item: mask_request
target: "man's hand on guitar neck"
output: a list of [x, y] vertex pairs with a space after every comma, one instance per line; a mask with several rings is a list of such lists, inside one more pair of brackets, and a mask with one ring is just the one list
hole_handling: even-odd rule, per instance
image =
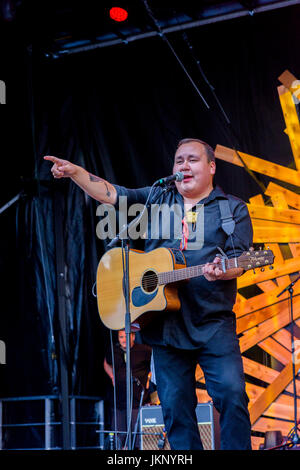
[[243, 274], [244, 270], [241, 268], [235, 268], [229, 269], [224, 273], [221, 267], [221, 262], [219, 257], [218, 256], [216, 256], [212, 263], [208, 263], [204, 266], [203, 270], [203, 274], [205, 278], [209, 281], [224, 280], [228, 280], [236, 278]]
[[82, 189], [89, 195], [95, 199], [103, 203], [115, 204], [117, 197], [115, 187], [107, 181], [97, 176], [93, 175], [80, 166], [74, 164], [69, 161], [52, 156], [44, 156], [44, 159], [53, 163], [51, 170], [53, 177], [57, 179], [69, 177]]

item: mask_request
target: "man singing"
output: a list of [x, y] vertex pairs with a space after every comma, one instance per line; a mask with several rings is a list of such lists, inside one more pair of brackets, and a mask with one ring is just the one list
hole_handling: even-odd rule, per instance
[[[216, 169], [214, 153], [209, 145], [198, 139], [184, 139], [178, 144], [174, 160], [173, 173], [183, 172], [184, 180], [175, 182], [166, 192], [158, 186], [152, 194], [152, 199], [157, 204], [178, 205], [182, 208], [183, 228], [182, 238], [146, 238], [145, 243], [145, 252], [162, 246], [182, 250], [188, 266], [204, 264], [204, 275], [183, 283], [177, 288], [182, 307], [178, 311], [164, 312], [141, 330], [144, 342], [152, 346], [158, 394], [162, 406], [164, 421], [171, 448], [175, 450], [190, 450], [203, 449], [198, 429], [195, 410], [197, 403], [195, 384], [195, 370], [198, 363], [204, 372], [207, 391], [220, 415], [221, 449], [251, 450], [250, 434], [251, 430], [242, 361], [235, 326], [235, 316], [232, 310], [236, 296], [236, 278], [243, 273], [242, 267], [222, 271], [218, 254], [223, 253], [229, 258], [237, 257], [252, 245], [252, 226], [246, 204], [238, 198], [225, 194], [220, 187], [214, 187], [213, 179]], [[128, 205], [136, 203], [145, 203], [151, 188], [128, 189], [108, 182], [67, 161], [48, 155], [45, 159], [53, 162], [52, 173], [55, 178], [69, 177], [89, 195], [102, 203], [117, 204], [120, 196], [127, 196]], [[199, 206], [204, 210], [202, 245], [194, 250], [192, 243], [187, 243], [187, 233], [192, 232]], [[224, 223], [230, 216], [232, 231], [227, 230]]]

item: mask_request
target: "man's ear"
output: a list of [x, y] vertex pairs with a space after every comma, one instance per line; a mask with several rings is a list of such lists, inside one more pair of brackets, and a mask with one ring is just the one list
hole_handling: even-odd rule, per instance
[[210, 173], [213, 175], [215, 175], [216, 169], [216, 165], [215, 161], [211, 161], [210, 164]]

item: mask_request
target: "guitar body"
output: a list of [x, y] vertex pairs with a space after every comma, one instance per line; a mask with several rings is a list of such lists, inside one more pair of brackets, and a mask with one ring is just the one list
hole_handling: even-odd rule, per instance
[[[129, 288], [131, 324], [137, 324], [140, 328], [153, 317], [153, 312], [159, 312], [164, 310], [173, 311], [180, 309], [180, 302], [177, 292], [177, 283], [195, 277], [203, 275], [205, 265], [186, 267], [186, 262], [183, 253], [179, 250], [174, 250], [162, 247], [147, 253], [135, 250], [129, 250]], [[123, 253], [121, 248], [114, 248], [104, 254], [99, 263], [97, 271], [97, 298], [99, 315], [103, 323], [110, 329], [119, 330], [125, 328], [125, 319], [126, 307], [124, 294]], [[220, 261], [220, 266], [224, 273], [229, 269], [241, 268], [245, 271], [272, 264], [274, 260], [274, 255], [271, 250], [263, 250], [255, 251], [251, 248], [238, 257], [229, 259], [225, 257]]]
[[[159, 248], [148, 253], [135, 250], [129, 250], [129, 279], [131, 323], [138, 323], [141, 328], [147, 322], [147, 318], [153, 311], [172, 310], [178, 310], [180, 307], [180, 301], [177, 294], [176, 284], [160, 285], [156, 274], [185, 267], [185, 264], [177, 264], [173, 251], [167, 248]], [[113, 248], [103, 255], [99, 263], [97, 271], [97, 298], [99, 315], [104, 325], [113, 330], [119, 330], [125, 327], [125, 319], [126, 307], [123, 286], [123, 273], [122, 252], [122, 248]]]

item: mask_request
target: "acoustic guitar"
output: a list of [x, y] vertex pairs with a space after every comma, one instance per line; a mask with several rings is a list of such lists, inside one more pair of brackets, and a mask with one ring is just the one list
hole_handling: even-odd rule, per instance
[[[146, 253], [136, 250], [129, 250], [129, 286], [131, 323], [140, 328], [150, 320], [154, 312], [167, 311], [177, 311], [180, 307], [180, 301], [177, 291], [178, 282], [203, 275], [204, 265], [186, 267], [186, 263], [183, 253], [179, 250], [162, 247]], [[97, 271], [97, 299], [99, 314], [104, 325], [113, 330], [119, 330], [125, 328], [125, 314], [126, 310], [123, 269], [124, 263], [124, 254], [122, 248], [113, 248], [104, 254], [99, 263]], [[251, 249], [237, 258], [227, 259], [223, 257], [221, 261], [221, 268], [225, 273], [228, 269], [242, 267], [245, 271], [273, 264], [274, 256], [271, 250], [263, 250], [255, 251]]]

